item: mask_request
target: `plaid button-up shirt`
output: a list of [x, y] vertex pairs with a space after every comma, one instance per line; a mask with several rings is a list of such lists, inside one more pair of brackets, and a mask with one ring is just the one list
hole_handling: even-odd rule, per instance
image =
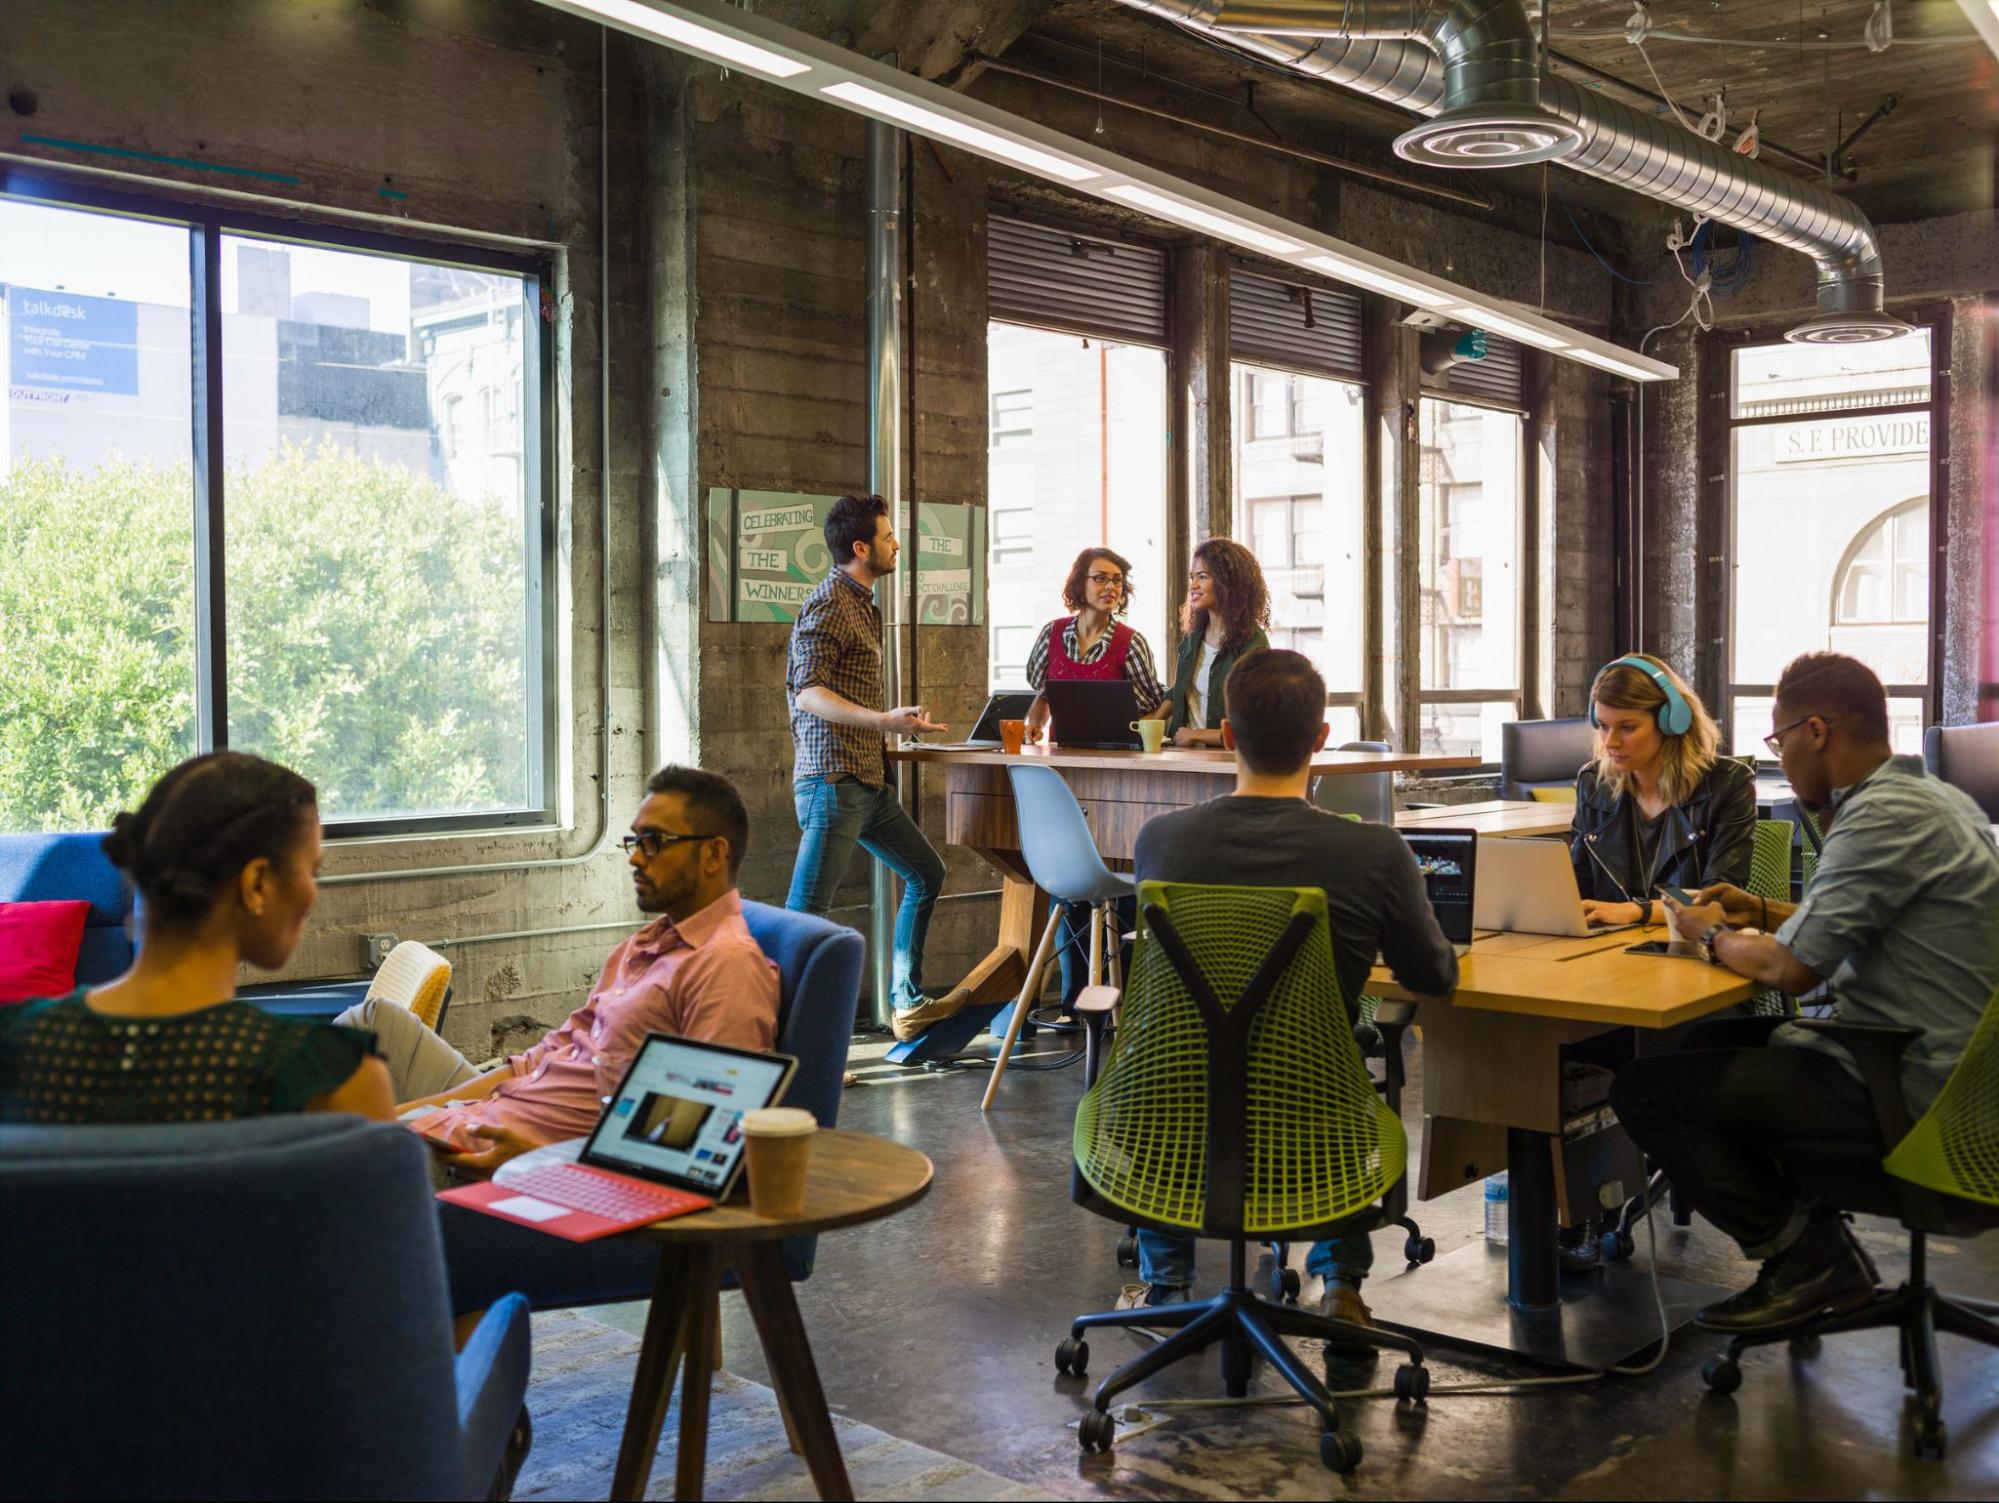
[[884, 738], [876, 731], [836, 724], [799, 708], [798, 695], [808, 688], [822, 685], [857, 705], [872, 709], [886, 707], [882, 669], [882, 618], [869, 590], [837, 567], [801, 604], [789, 645], [786, 685], [795, 750], [794, 782], [850, 775], [871, 788], [886, 785]]

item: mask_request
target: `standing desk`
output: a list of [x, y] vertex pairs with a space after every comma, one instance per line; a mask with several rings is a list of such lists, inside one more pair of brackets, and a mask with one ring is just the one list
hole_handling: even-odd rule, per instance
[[[1424, 1201], [1476, 1184], [1503, 1169], [1509, 1173], [1509, 1241], [1504, 1253], [1482, 1240], [1399, 1278], [1369, 1284], [1376, 1319], [1446, 1336], [1458, 1343], [1539, 1359], [1599, 1368], [1622, 1360], [1657, 1338], [1659, 1322], [1646, 1269], [1628, 1264], [1564, 1276], [1559, 1267], [1559, 1224], [1597, 1208], [1578, 1207], [1566, 1217], [1557, 1167], [1562, 1146], [1561, 1047], [1619, 1028], [1636, 1028], [1640, 1053], [1656, 1051], [1669, 1033], [1752, 997], [1753, 982], [1697, 960], [1626, 955], [1624, 947], [1666, 932], [1656, 927], [1577, 939], [1483, 932], [1460, 963], [1460, 986], [1447, 1000], [1413, 998], [1379, 965], [1367, 985], [1374, 996], [1416, 1002], [1415, 1021], [1422, 1031], [1425, 1129], [1416, 1196]], [[1723, 1291], [1662, 1278], [1669, 1312], [1677, 1324]]]
[[[916, 746], [888, 751], [891, 762], [945, 764], [945, 840], [973, 849], [999, 871], [1004, 882], [995, 946], [959, 983], [971, 991], [970, 1004], [1012, 1002], [1024, 983], [1044, 899], [1035, 886], [1024, 860], [1007, 767], [1036, 762], [1059, 771], [1077, 798], [1100, 854], [1108, 864], [1130, 866], [1142, 825], [1155, 816], [1208, 801], [1234, 791], [1236, 755], [1225, 750], [1167, 748], [1157, 752], [1030, 746], [1017, 756], [997, 751], [942, 751]], [[1314, 756], [1310, 770], [1314, 776], [1465, 770], [1481, 765], [1479, 756], [1355, 751], [1324, 751]]]

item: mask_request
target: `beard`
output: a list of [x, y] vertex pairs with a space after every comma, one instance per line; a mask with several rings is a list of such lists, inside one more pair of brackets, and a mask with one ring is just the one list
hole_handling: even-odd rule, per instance
[[683, 899], [692, 891], [694, 885], [691, 879], [674, 885], [662, 886], [649, 883], [642, 887], [634, 884], [634, 893], [636, 905], [641, 913], [657, 914], [666, 912]]

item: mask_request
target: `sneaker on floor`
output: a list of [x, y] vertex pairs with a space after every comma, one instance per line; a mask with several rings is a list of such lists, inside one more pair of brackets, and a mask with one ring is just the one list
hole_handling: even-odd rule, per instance
[[1115, 1310], [1123, 1310], [1186, 1303], [1191, 1297], [1191, 1284], [1150, 1284], [1141, 1282], [1125, 1284], [1114, 1306]]
[[954, 1015], [970, 1002], [970, 990], [960, 987], [941, 997], [929, 997], [912, 1007], [895, 1010], [892, 1015], [891, 1026], [895, 1037], [902, 1042], [914, 1040], [937, 1023]]
[[1696, 1313], [1696, 1322], [1706, 1329], [1729, 1332], [1771, 1329], [1797, 1323], [1823, 1313], [1841, 1313], [1861, 1307], [1874, 1297], [1877, 1288], [1868, 1262], [1843, 1225], [1836, 1219], [1829, 1222], [1814, 1221], [1803, 1237], [1786, 1252], [1765, 1261], [1750, 1288]]
[[[1322, 1317], [1365, 1328], [1372, 1328], [1371, 1311], [1362, 1298], [1358, 1285], [1335, 1278], [1328, 1278], [1320, 1300], [1319, 1313]], [[1377, 1355], [1379, 1349], [1361, 1341], [1344, 1341], [1329, 1338], [1326, 1349], [1330, 1355], [1354, 1357]]]
[[1592, 1221], [1572, 1228], [1561, 1228], [1559, 1236], [1559, 1262], [1563, 1271], [1586, 1271], [1597, 1266], [1600, 1260], [1600, 1237]]

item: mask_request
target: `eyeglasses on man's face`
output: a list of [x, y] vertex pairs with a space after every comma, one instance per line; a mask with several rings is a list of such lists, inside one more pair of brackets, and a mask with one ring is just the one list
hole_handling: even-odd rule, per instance
[[1806, 715], [1775, 729], [1772, 733], [1764, 738], [1764, 743], [1774, 757], [1781, 758], [1783, 737], [1813, 718], [1826, 719], [1821, 716]]
[[647, 830], [634, 835], [623, 836], [619, 843], [628, 857], [636, 848], [648, 859], [656, 857], [666, 846], [687, 842], [701, 842], [719, 837], [707, 834], [673, 834], [659, 831]]

